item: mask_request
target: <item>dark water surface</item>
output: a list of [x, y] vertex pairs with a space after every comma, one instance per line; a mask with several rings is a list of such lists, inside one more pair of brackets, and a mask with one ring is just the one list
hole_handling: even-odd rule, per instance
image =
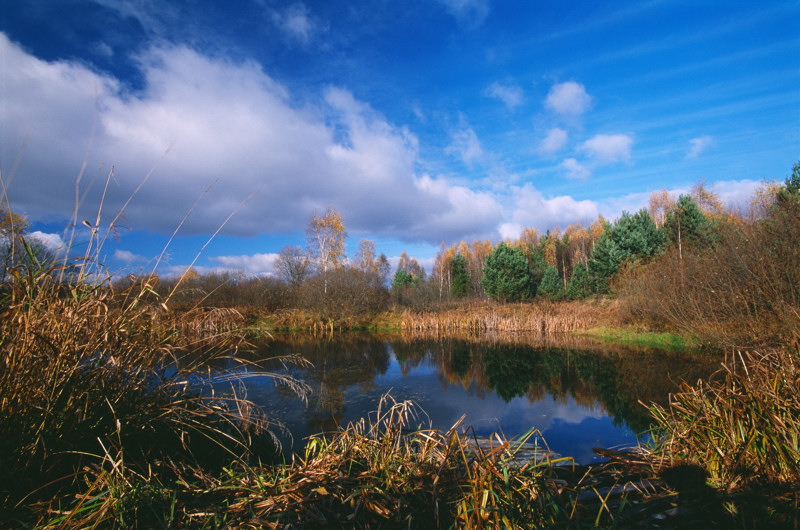
[[511, 438], [539, 428], [551, 450], [585, 464], [599, 459], [592, 451], [593, 447], [616, 448], [634, 445], [649, 427], [649, 414], [639, 401], [667, 404], [669, 392], [676, 392], [681, 381], [694, 382], [711, 374], [719, 365], [719, 361], [696, 353], [683, 354], [615, 348], [594, 343], [533, 345], [505, 341], [381, 339], [365, 335], [329, 339], [287, 338], [272, 340], [248, 358], [255, 361], [286, 354], [300, 354], [314, 365], [303, 368], [285, 368], [265, 360], [262, 365], [268, 370], [290, 374], [307, 382], [312, 390], [307, 406], [286, 388], [267, 377], [248, 377], [242, 382], [247, 398], [264, 407], [271, 418], [282, 422], [293, 436], [282, 436], [285, 451], [301, 451], [306, 437], [315, 433], [335, 431], [339, 426], [374, 413], [383, 394], [390, 393], [395, 400], [413, 400], [427, 413], [434, 428], [448, 429], [466, 413], [465, 424], [472, 425], [479, 436], [500, 432]]

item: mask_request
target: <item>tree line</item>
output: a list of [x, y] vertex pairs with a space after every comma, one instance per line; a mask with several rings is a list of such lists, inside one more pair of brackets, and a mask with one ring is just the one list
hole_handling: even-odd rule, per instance
[[[539, 299], [574, 300], [615, 293], [626, 300], [631, 317], [648, 320], [655, 325], [686, 326], [685, 321], [727, 308], [720, 321], [748, 318], [752, 322], [775, 318], [767, 327], [773, 331], [795, 321], [800, 305], [800, 256], [796, 242], [800, 236], [800, 162], [783, 183], [765, 182], [755, 191], [748, 204], [735, 209], [724, 207], [718, 196], [699, 181], [689, 193], [675, 197], [665, 189], [652, 193], [648, 206], [633, 214], [625, 212], [612, 223], [600, 216], [594, 222], [541, 232], [534, 228], [524, 228], [518, 238], [493, 243], [487, 240], [441, 245], [429, 274], [404, 251], [393, 274], [387, 256], [377, 253], [375, 242], [362, 238], [351, 261], [345, 251], [347, 232], [342, 214], [331, 208], [310, 218], [306, 230], [306, 246], [287, 245], [278, 253], [272, 277], [250, 277], [234, 272], [220, 272], [201, 275], [189, 268], [180, 278], [163, 279], [148, 275], [135, 275], [115, 280], [120, 288], [146, 280], [160, 294], [180, 304], [259, 308], [268, 311], [301, 309], [324, 321], [354, 322], [394, 307], [424, 310], [471, 299], [522, 302]], [[3, 247], [3, 276], [20, 264], [46, 255], [39, 246], [34, 253], [19, 235], [28, 227], [23, 217], [4, 210], [0, 231]]]

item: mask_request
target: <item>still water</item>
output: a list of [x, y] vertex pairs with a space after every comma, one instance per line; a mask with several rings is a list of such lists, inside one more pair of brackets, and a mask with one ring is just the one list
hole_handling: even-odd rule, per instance
[[[465, 425], [471, 425], [478, 437], [501, 431], [508, 439], [538, 428], [551, 450], [585, 464], [598, 460], [592, 447], [617, 448], [634, 445], [649, 429], [649, 414], [641, 402], [667, 404], [669, 392], [675, 392], [682, 381], [693, 382], [706, 377], [718, 367], [718, 361], [695, 353], [684, 354], [616, 348], [591, 343], [534, 345], [500, 340], [429, 340], [379, 339], [366, 335], [312, 340], [308, 337], [278, 338], [261, 347], [249, 360], [257, 361], [267, 370], [288, 374], [306, 382], [312, 388], [306, 404], [271, 377], [247, 377], [239, 383], [237, 393], [264, 407], [272, 420], [282, 422], [289, 434], [280, 436], [286, 452], [300, 451], [307, 435], [334, 431], [340, 426], [374, 413], [382, 396], [388, 392], [396, 401], [413, 400], [426, 412], [433, 427], [446, 430], [466, 414]], [[287, 367], [264, 359], [289, 354], [300, 354], [313, 364], [306, 367]]]

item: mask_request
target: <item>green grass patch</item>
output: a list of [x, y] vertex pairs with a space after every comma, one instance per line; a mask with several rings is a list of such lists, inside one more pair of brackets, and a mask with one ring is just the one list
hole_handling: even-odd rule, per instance
[[630, 345], [647, 348], [653, 348], [671, 351], [684, 351], [699, 348], [699, 343], [693, 338], [675, 334], [638, 330], [634, 328], [617, 328], [597, 327], [586, 330], [574, 335], [589, 337], [607, 343]]

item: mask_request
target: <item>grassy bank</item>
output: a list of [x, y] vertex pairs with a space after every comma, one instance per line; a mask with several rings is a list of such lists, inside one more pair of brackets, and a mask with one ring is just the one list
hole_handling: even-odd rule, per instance
[[323, 320], [311, 313], [295, 309], [261, 315], [254, 318], [253, 326], [272, 332], [326, 332], [366, 330], [371, 331], [398, 331], [412, 333], [473, 333], [477, 332], [522, 333], [539, 337], [573, 334], [614, 320], [615, 311], [613, 302], [602, 300], [563, 302], [539, 301], [531, 303], [504, 304], [490, 301], [455, 303], [450, 303], [436, 310], [414, 311], [402, 308], [359, 318], [348, 318]]
[[647, 331], [637, 327], [594, 327], [576, 332], [576, 335], [595, 339], [605, 343], [628, 345], [646, 348], [654, 348], [669, 351], [680, 351], [697, 348], [701, 345], [691, 337], [677, 334]]
[[[611, 460], [602, 466], [579, 467], [568, 461], [517, 460], [515, 442], [494, 437], [488, 446], [474, 443], [470, 427], [459, 424], [444, 432], [429, 428], [424, 412], [412, 403], [383, 399], [373, 417], [308, 441], [303, 457], [287, 463], [269, 463], [275, 448], [271, 441], [269, 412], [237, 397], [224, 398], [201, 392], [207, 363], [238, 342], [237, 329], [244, 329], [249, 317], [231, 309], [192, 309], [175, 314], [146, 282], [118, 291], [87, 270], [64, 282], [60, 269], [31, 266], [17, 268], [0, 290], [1, 363], [0, 385], [0, 526], [41, 528], [132, 527], [236, 527], [315, 528], [321, 525], [364, 528], [633, 527], [668, 521], [668, 526], [714, 525], [737, 528], [796, 524], [800, 470], [800, 375], [797, 348], [731, 357], [717, 378], [685, 388], [667, 406], [650, 409], [657, 426], [655, 442], [634, 452], [601, 452]], [[411, 334], [498, 330], [514, 335], [546, 336], [573, 333], [614, 319], [612, 303], [470, 305], [433, 314], [404, 313], [379, 317], [383, 325]], [[547, 444], [539, 433], [531, 432], [528, 439]]]

